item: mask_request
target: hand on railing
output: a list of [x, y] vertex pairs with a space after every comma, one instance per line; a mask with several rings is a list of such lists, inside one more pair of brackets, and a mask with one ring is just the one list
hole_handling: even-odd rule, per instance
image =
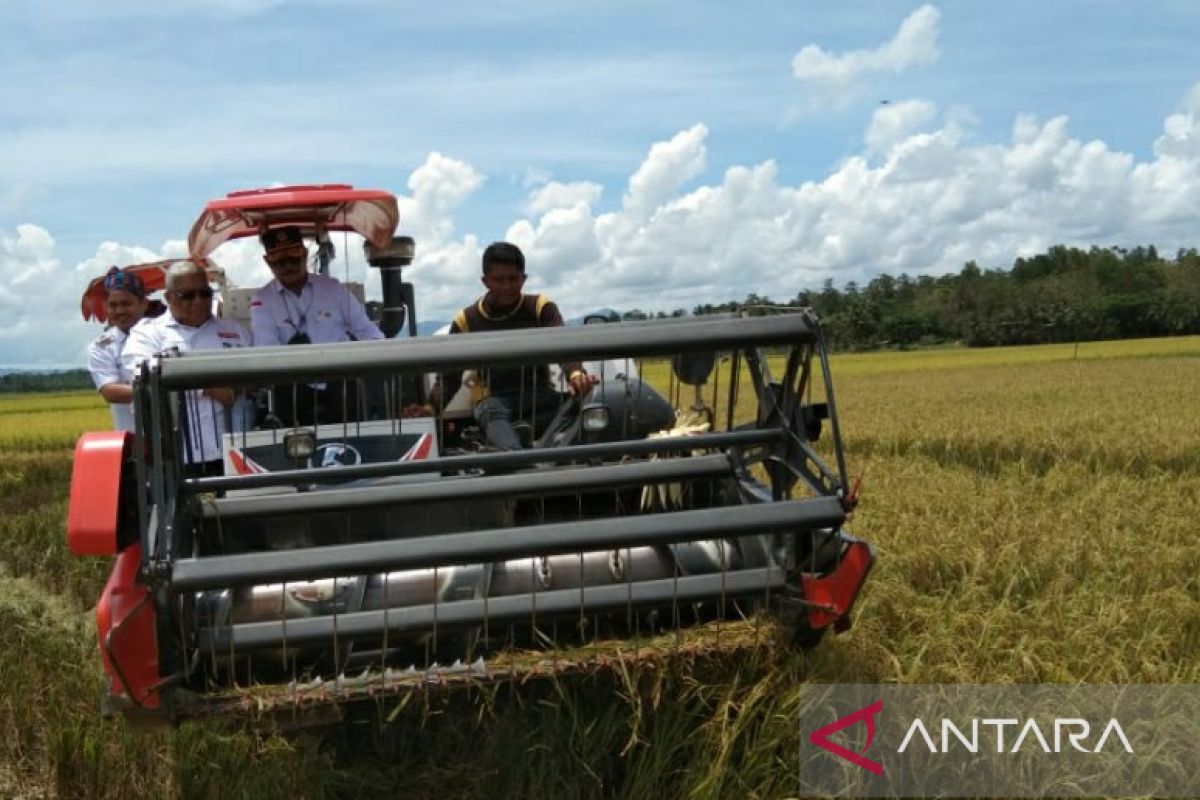
[[401, 412], [403, 418], [411, 418], [418, 417], [435, 416], [435, 407], [431, 404], [412, 403], [404, 407]]
[[232, 406], [236, 399], [236, 395], [235, 390], [229, 387], [211, 387], [202, 390], [202, 393], [219, 403], [224, 407], [228, 407]]
[[580, 397], [586, 395], [590, 388], [599, 382], [599, 377], [589, 374], [581, 368], [571, 372], [568, 381], [568, 387], [570, 392], [573, 396]]

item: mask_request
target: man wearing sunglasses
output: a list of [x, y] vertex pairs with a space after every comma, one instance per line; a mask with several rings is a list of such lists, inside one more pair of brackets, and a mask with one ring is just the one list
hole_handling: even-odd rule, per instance
[[[190, 261], [175, 263], [168, 271], [165, 279], [167, 311], [157, 318], [145, 319], [131, 330], [122, 358], [123, 363], [130, 374], [135, 374], [142, 363], [161, 352], [174, 348], [182, 352], [194, 350], [239, 348], [249, 346], [250, 341], [241, 324], [213, 316], [213, 291], [204, 268]], [[194, 476], [219, 475], [223, 472], [221, 438], [225, 432], [244, 430], [248, 403], [243, 395], [228, 386], [187, 392], [185, 400], [185, 422], [187, 430], [183, 440], [184, 458], [188, 473]]]
[[102, 335], [88, 346], [88, 368], [96, 388], [109, 405], [115, 430], [134, 431], [132, 404], [132, 375], [123, 368], [121, 358], [130, 330], [146, 313], [147, 303], [143, 282], [136, 274], [113, 266], [104, 277], [105, 305], [108, 326]]
[[[287, 226], [265, 230], [260, 238], [265, 250], [264, 259], [272, 271], [273, 279], [256, 292], [250, 303], [252, 338], [255, 346], [321, 344], [357, 340], [375, 340], [384, 338], [382, 332], [368, 317], [356, 298], [335, 278], [308, 272], [308, 252], [299, 227]], [[336, 381], [323, 384], [278, 386], [274, 392], [274, 414], [286, 424], [334, 423], [358, 419], [355, 382]]]

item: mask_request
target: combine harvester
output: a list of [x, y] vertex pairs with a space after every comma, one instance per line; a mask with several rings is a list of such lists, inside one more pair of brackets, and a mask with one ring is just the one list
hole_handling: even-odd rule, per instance
[[[393, 237], [398, 220], [395, 198], [386, 192], [320, 185], [242, 192], [209, 203], [190, 233], [192, 257], [204, 260], [223, 243], [285, 224], [301, 226], [326, 270], [333, 251], [331, 232], [356, 231], [382, 280], [381, 341], [167, 353], [143, 366], [135, 384], [136, 433], [85, 433], [76, 448], [67, 531], [73, 553], [117, 557], [96, 610], [108, 711], [171, 720], [239, 712], [299, 714], [436, 684], [472, 683], [593, 669], [602, 664], [761, 645], [765, 637], [809, 647], [829, 628], [842, 629], [873, 561], [871, 548], [842, 528], [856, 498], [848, 482], [823, 335], [814, 315], [727, 316], [417, 338], [412, 287], [400, 275], [413, 258], [413, 240]], [[583, 360], [601, 380], [582, 400], [566, 399], [545, 430], [530, 430], [526, 450], [488, 451], [470, 417], [466, 388], [432, 416], [405, 417], [401, 410], [426, 400], [430, 375], [486, 374], [486, 369], [556, 364]], [[228, 387], [258, 401], [257, 425], [223, 437], [224, 476], [186, 477], [190, 430], [206, 387]], [[301, 425], [273, 414], [279, 394], [305, 385], [343, 386], [346, 413], [335, 423]], [[221, 282], [221, 314], [244, 319], [249, 293]], [[826, 421], [829, 435], [822, 444], [833, 468], [814, 449]]]

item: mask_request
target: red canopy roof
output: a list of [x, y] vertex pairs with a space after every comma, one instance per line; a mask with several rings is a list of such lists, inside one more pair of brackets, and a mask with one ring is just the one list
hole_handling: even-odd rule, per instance
[[[94, 319], [100, 322], [107, 322], [107, 314], [105, 305], [106, 293], [103, 286], [104, 275], [100, 275], [90, 281], [82, 296], [81, 307], [83, 317], [87, 322]], [[124, 270], [137, 274], [144, 284], [147, 295], [164, 288], [166, 272], [172, 265], [190, 259], [169, 259], [160, 261], [127, 266]], [[210, 281], [224, 285], [224, 274], [222, 269], [206, 259], [191, 259], [204, 266]]]
[[308, 238], [330, 231], [355, 231], [382, 249], [389, 245], [399, 220], [396, 198], [384, 190], [357, 190], [346, 184], [293, 186], [233, 192], [224, 198], [210, 201], [192, 228], [188, 238], [189, 250], [195, 257], [206, 257], [228, 240], [257, 235], [268, 228], [297, 225]]

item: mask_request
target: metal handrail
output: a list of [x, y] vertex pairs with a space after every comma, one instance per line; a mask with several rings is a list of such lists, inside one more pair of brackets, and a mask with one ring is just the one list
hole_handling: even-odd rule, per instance
[[497, 367], [561, 361], [666, 356], [688, 351], [784, 345], [816, 341], [816, 324], [808, 313], [742, 319], [731, 325], [730, 320], [700, 318], [667, 324], [642, 323], [560, 328], [548, 337], [544, 329], [473, 333], [469, 336], [438, 336], [359, 342], [197, 351], [161, 357], [157, 363], [162, 388], [173, 390], [228, 385], [257, 385], [293, 381], [392, 376], [404, 372], [422, 373], [472, 368], [482, 364]]

